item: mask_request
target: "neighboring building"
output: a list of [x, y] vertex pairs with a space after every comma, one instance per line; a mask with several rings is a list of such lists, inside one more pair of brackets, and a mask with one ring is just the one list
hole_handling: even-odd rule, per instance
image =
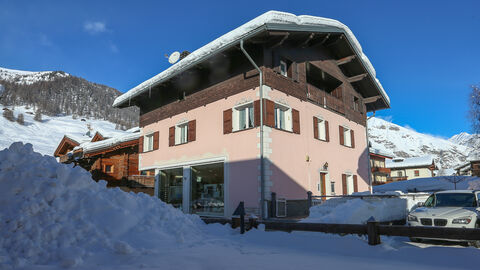
[[[132, 89], [115, 100], [114, 107], [138, 106], [140, 110], [140, 124], [141, 130], [139, 167], [141, 171], [156, 170], [156, 196], [188, 213], [213, 216], [231, 216], [240, 201], [244, 201], [247, 212], [266, 215], [271, 193], [275, 192], [278, 199], [305, 199], [309, 190], [315, 195], [345, 194], [368, 190], [368, 150], [366, 144], [366, 112], [389, 108], [389, 99], [375, 75], [374, 70], [353, 34], [346, 26], [335, 20], [277, 12], [268, 12], [262, 15], [193, 52], [166, 70]], [[259, 72], [251, 62], [259, 65], [262, 76], [260, 81]]]
[[372, 173], [372, 185], [378, 185], [385, 184], [390, 174], [390, 168], [386, 168], [386, 160], [388, 159], [392, 159], [392, 155], [388, 153], [385, 153], [377, 149], [370, 148], [370, 165]]
[[391, 170], [390, 175], [387, 179], [387, 181], [395, 181], [408, 180], [418, 178], [431, 177], [435, 176], [433, 171], [438, 170], [436, 165], [432, 156], [422, 156], [424, 157], [401, 158], [395, 158], [391, 160], [386, 160], [386, 168], [389, 168]]
[[154, 180], [154, 176], [148, 176], [148, 171], [141, 176], [138, 169], [138, 148], [140, 133], [138, 131], [121, 135], [117, 135], [114, 137], [107, 137], [98, 132], [88, 142], [83, 138], [77, 138], [69, 135], [65, 135], [53, 155], [58, 158], [61, 163], [74, 163], [91, 172], [93, 180], [103, 180], [107, 181], [107, 186], [112, 187], [120, 187], [127, 191], [141, 191], [153, 195]]
[[471, 152], [467, 158], [467, 162], [455, 168], [456, 172], [457, 175], [476, 176], [480, 176], [480, 152]]

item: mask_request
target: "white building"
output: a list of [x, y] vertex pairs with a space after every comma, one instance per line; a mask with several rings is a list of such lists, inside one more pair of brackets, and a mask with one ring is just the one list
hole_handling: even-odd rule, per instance
[[438, 169], [432, 156], [421, 156], [423, 157], [401, 158], [395, 158], [391, 160], [386, 160], [386, 168], [389, 168], [391, 170], [390, 177], [390, 181], [415, 179], [416, 178], [431, 177], [435, 176], [433, 171]]

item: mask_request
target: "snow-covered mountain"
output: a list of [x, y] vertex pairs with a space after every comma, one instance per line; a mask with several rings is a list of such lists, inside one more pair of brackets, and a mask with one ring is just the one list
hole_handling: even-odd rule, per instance
[[8, 82], [20, 84], [25, 84], [29, 85], [37, 82], [46, 81], [51, 81], [57, 79], [55, 78], [60, 78], [70, 76], [70, 74], [60, 71], [41, 71], [37, 72], [27, 71], [16, 70], [3, 68], [0, 67], [0, 79]]
[[452, 139], [448, 140], [430, 135], [417, 132], [411, 129], [406, 128], [384, 120], [379, 118], [372, 117], [368, 122], [369, 139], [372, 147], [391, 154], [396, 157], [416, 157], [428, 155], [433, 155], [439, 168], [452, 168], [465, 162], [469, 154], [473, 148], [468, 144], [460, 143], [460, 137], [457, 141]]
[[[89, 136], [85, 134], [89, 131], [88, 124], [90, 127], [90, 137], [95, 131], [99, 131], [103, 134], [112, 136], [126, 133], [115, 129], [116, 124], [103, 120], [90, 120], [81, 118], [73, 119], [72, 116], [43, 116], [42, 122], [34, 121], [33, 110], [23, 107], [15, 107], [14, 112], [15, 119], [20, 114], [24, 115], [25, 126], [15, 122], [11, 122], [4, 117], [0, 116], [0, 151], [8, 147], [14, 142], [20, 141], [26, 143], [31, 143], [35, 151], [48, 155], [52, 155], [65, 134], [76, 136], [74, 137], [88, 140]], [[0, 106], [0, 111], [3, 111], [4, 106]]]
[[448, 140], [451, 142], [469, 147], [475, 149], [480, 149], [480, 134], [471, 134], [464, 132], [461, 133], [453, 136]]

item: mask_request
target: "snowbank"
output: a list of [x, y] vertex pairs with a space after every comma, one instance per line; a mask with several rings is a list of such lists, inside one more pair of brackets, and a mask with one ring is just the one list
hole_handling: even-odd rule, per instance
[[59, 264], [66, 267], [80, 264], [86, 258], [94, 253], [128, 254], [137, 252], [136, 245], [145, 248], [147, 242], [155, 238], [155, 248], [167, 247], [172, 248], [182, 243], [193, 243], [203, 239], [202, 229], [206, 226], [197, 216], [187, 215], [155, 198], [142, 193], [136, 194], [123, 192], [119, 189], [107, 189], [104, 181], [96, 182], [91, 179], [91, 175], [85, 170], [56, 162], [55, 158], [33, 152], [32, 144], [13, 143], [8, 149], [0, 150], [0, 227], [0, 268], [4, 269], [8, 266], [17, 266], [37, 264]]
[[365, 199], [355, 198], [336, 198], [330, 199], [319, 205], [311, 207], [309, 217], [303, 220], [303, 222], [329, 223], [346, 224], [364, 224], [372, 217], [377, 221], [383, 222], [390, 221], [401, 220], [405, 218], [407, 205], [405, 199], [397, 198], [379, 198], [374, 197]]
[[480, 179], [479, 177], [467, 176], [442, 176], [438, 177], [424, 178], [419, 178], [410, 180], [402, 181], [395, 182], [383, 185], [375, 186], [373, 188], [374, 193], [391, 191], [414, 192], [429, 192], [447, 190], [451, 190], [455, 188], [455, 186], [453, 182], [457, 182], [456, 187], [458, 189], [469, 189], [470, 182], [475, 181], [479, 181]]

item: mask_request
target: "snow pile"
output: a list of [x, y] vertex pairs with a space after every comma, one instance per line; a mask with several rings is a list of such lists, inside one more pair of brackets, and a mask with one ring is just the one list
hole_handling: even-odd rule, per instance
[[319, 205], [310, 208], [310, 214], [303, 222], [327, 223], [342, 224], [364, 224], [372, 217], [377, 221], [382, 222], [406, 219], [407, 200], [399, 198], [382, 198], [372, 197], [370, 198], [336, 198], [330, 199]]
[[469, 189], [469, 183], [473, 181], [478, 181], [480, 178], [472, 176], [438, 176], [440, 177], [420, 178], [403, 181], [394, 182], [386, 184], [372, 187], [375, 193], [380, 192], [392, 191], [413, 192], [430, 192], [446, 190], [453, 190], [455, 186], [454, 182], [456, 182], [456, 189]]
[[126, 193], [117, 188], [107, 190], [105, 181], [94, 182], [88, 172], [78, 167], [57, 163], [55, 158], [33, 152], [32, 144], [13, 143], [8, 149], [0, 150], [0, 227], [0, 268], [4, 269], [8, 266], [22, 266], [34, 264], [59, 264], [65, 267], [81, 264], [83, 260], [94, 254], [133, 254], [145, 252], [152, 248], [173, 248], [203, 240], [205, 224], [195, 215], [187, 215], [156, 198], [143, 194]]

